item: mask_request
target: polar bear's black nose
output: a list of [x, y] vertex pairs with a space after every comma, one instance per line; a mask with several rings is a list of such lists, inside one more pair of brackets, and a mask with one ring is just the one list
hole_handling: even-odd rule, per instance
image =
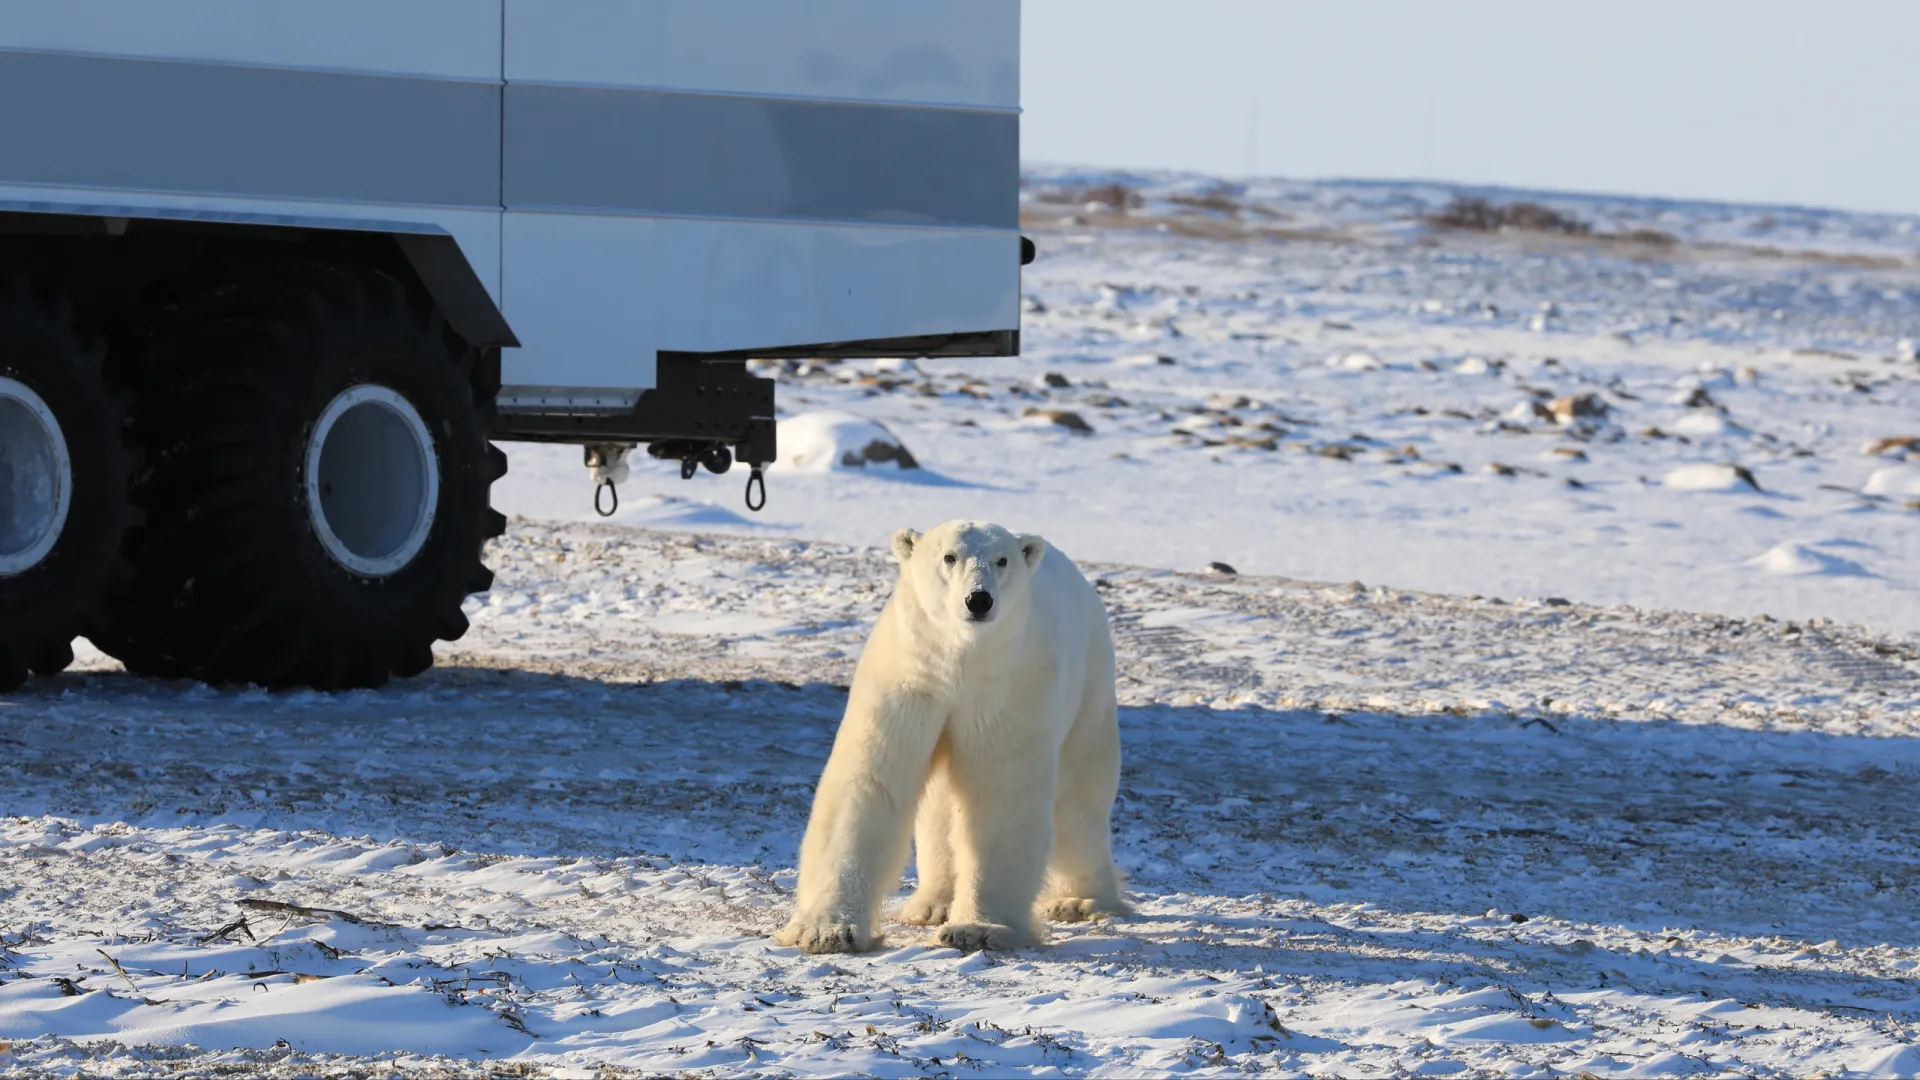
[[993, 596], [985, 590], [976, 590], [969, 595], [966, 600], [966, 606], [969, 612], [976, 618], [985, 616], [991, 609], [993, 605]]

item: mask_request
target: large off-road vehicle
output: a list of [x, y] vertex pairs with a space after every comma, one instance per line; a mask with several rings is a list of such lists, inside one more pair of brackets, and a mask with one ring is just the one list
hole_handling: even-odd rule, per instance
[[1012, 355], [1018, 352], [1019, 267], [1032, 251], [1017, 232], [1019, 0], [2, 0], [0, 25], [0, 690], [68, 665], [72, 639], [84, 635], [136, 673], [275, 686], [367, 687], [429, 667], [432, 643], [464, 633], [463, 599], [490, 586], [482, 545], [505, 524], [488, 497], [507, 460], [490, 439], [578, 443], [602, 480], [623, 476], [625, 452], [642, 445], [690, 473], [745, 464], [750, 506], [765, 498], [761, 469], [775, 458], [773, 383], [747, 374], [747, 358]]

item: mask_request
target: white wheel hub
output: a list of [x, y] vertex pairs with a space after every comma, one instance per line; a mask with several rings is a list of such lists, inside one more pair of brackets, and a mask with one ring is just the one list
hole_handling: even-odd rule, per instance
[[72, 468], [68, 448], [60, 425], [42, 398], [24, 383], [0, 377], [0, 576], [16, 575], [33, 568], [44, 559], [58, 541], [70, 509], [72, 493]]
[[305, 466], [306, 499], [314, 530], [331, 557], [351, 571], [368, 576], [386, 576], [401, 570], [420, 552], [430, 533], [438, 503], [439, 469], [432, 434], [414, 406], [398, 392], [372, 384], [353, 387], [334, 398], [316, 421], [309, 440]]

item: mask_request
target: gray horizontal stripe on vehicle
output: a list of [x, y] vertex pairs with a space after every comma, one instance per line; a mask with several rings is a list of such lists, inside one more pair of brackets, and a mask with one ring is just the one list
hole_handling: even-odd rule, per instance
[[1016, 228], [1019, 115], [1002, 111], [512, 83], [498, 84], [27, 52], [0, 53], [0, 182], [250, 197], [669, 215]]
[[906, 224], [1017, 227], [1019, 126], [1017, 113], [724, 95], [509, 84], [506, 97], [504, 190], [508, 207], [589, 208], [643, 214], [787, 218]]
[[27, 52], [0, 52], [0, 182], [268, 198], [322, 199], [339, 202], [498, 206], [500, 86], [479, 83]]

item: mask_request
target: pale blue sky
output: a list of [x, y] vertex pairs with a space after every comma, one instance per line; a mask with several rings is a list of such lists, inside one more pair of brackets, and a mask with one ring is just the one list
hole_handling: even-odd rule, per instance
[[1428, 178], [1543, 188], [1920, 212], [1920, 0], [1613, 0], [1603, 3], [1532, 0], [1023, 0], [1023, 155], [1030, 161], [1187, 169], [1237, 176]]

